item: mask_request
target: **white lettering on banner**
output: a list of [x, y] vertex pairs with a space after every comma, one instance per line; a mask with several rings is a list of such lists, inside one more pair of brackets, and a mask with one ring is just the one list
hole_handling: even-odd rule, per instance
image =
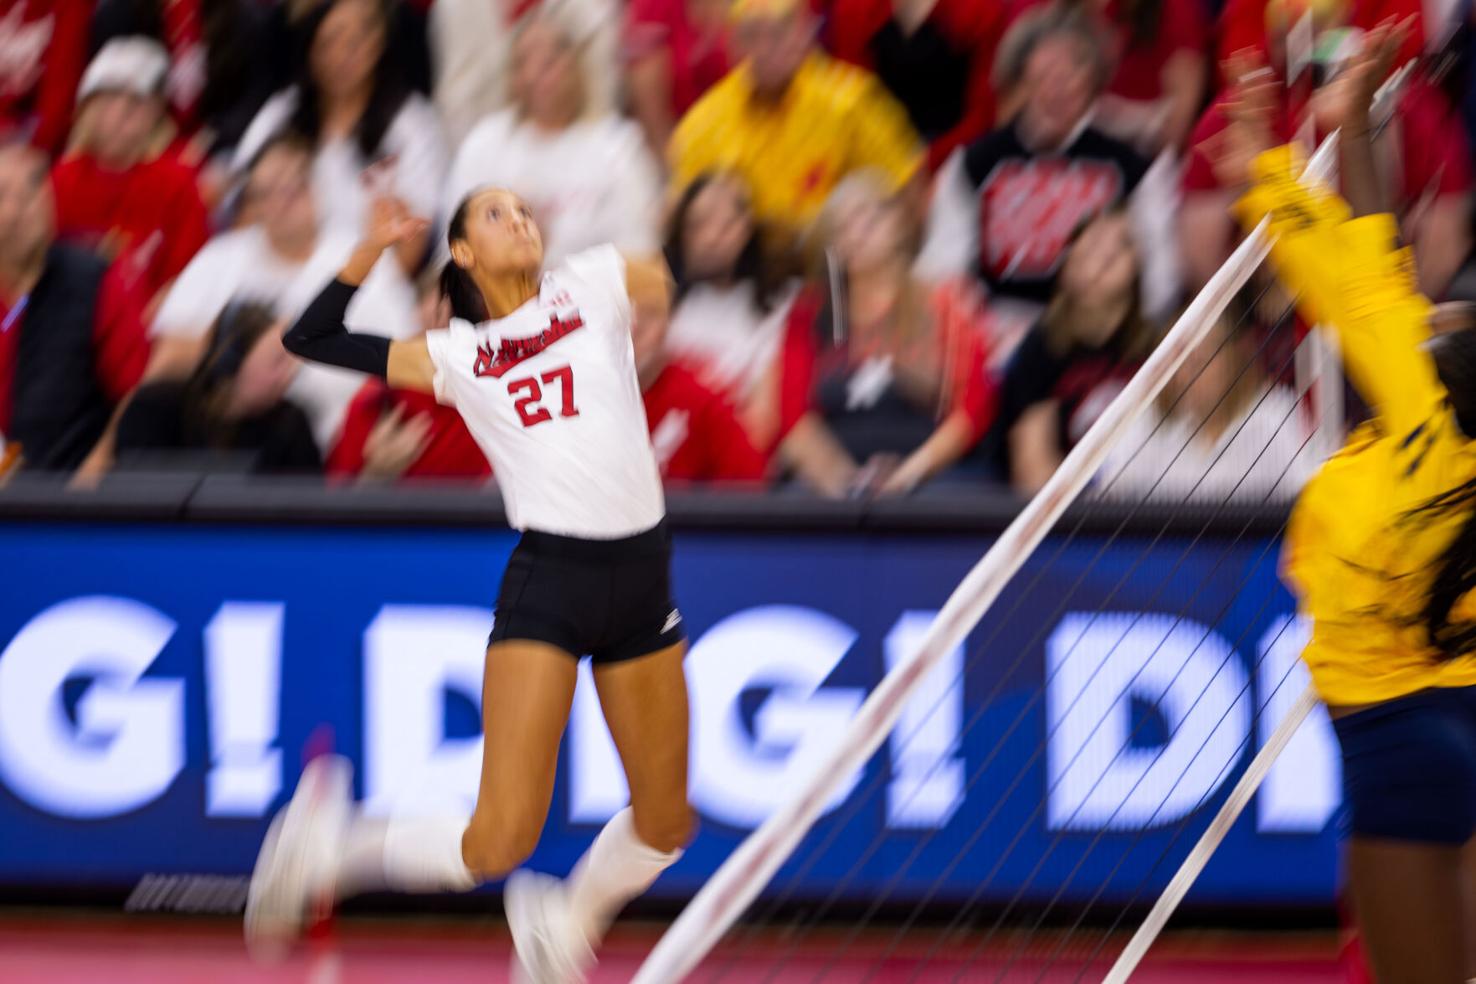
[[448, 693], [461, 694], [480, 709], [485, 651], [492, 613], [483, 608], [455, 606], [385, 605], [364, 634], [364, 779], [365, 809], [372, 813], [432, 814], [473, 808], [479, 783], [482, 748], [481, 735], [451, 740], [445, 737], [445, 699]]
[[[908, 702], [891, 739], [892, 780], [887, 793], [889, 827], [912, 829], [934, 828], [945, 826], [964, 800], [965, 765], [960, 752], [960, 732], [962, 724], [964, 652], [960, 646], [947, 654], [930, 672]], [[910, 656], [918, 647], [938, 613], [926, 611], [905, 611], [885, 639], [886, 664], [889, 670]]]
[[[823, 613], [802, 607], [770, 606], [739, 611], [713, 626], [693, 647], [687, 663], [693, 703], [694, 772], [691, 793], [694, 805], [707, 817], [737, 827], [756, 827], [816, 768], [863, 701], [862, 689], [819, 688], [850, 648], [858, 635], [849, 625]], [[744, 722], [739, 701], [744, 693], [770, 689], [754, 716], [752, 735]], [[833, 809], [850, 794], [861, 775], [853, 776], [829, 807]]]
[[[0, 655], [0, 775], [15, 794], [33, 806], [60, 816], [83, 819], [106, 817], [142, 807], [164, 793], [184, 766], [184, 684], [178, 679], [141, 679], [175, 631], [175, 623], [148, 605], [121, 598], [89, 596], [58, 603], [30, 619]], [[88, 680], [75, 709], [75, 725], [65, 710], [63, 688], [67, 680]]]
[[282, 784], [282, 754], [271, 746], [277, 734], [280, 700], [280, 670], [284, 603], [225, 602], [205, 629], [205, 660], [213, 768], [207, 776], [206, 814], [213, 817], [262, 817], [279, 792]]
[[[1192, 811], [1228, 779], [1250, 733], [1251, 711], [1245, 670], [1237, 653], [1221, 635], [1196, 622], [1160, 614], [1110, 613], [1071, 613], [1064, 616], [1047, 641], [1048, 823], [1053, 830], [1133, 830], [1173, 823]], [[1155, 747], [1134, 747], [1132, 704], [1135, 699], [1155, 709], [1167, 721], [1168, 742]]]
[[[1271, 769], [1259, 792], [1257, 806], [1257, 829], [1262, 832], [1316, 834], [1323, 830], [1341, 804], [1341, 757], [1326, 706], [1318, 705], [1297, 731]], [[1261, 707], [1258, 723], [1258, 739], [1264, 744], [1308, 685], [1311, 678], [1300, 657], [1310, 635], [1310, 623], [1289, 614], [1275, 622], [1261, 640], [1258, 683]]]

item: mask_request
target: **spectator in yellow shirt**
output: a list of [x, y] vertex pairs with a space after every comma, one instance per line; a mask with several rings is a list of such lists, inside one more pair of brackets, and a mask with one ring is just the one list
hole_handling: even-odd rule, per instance
[[1303, 316], [1337, 335], [1351, 380], [1374, 412], [1304, 488], [1288, 526], [1283, 558], [1286, 575], [1313, 627], [1303, 656], [1321, 699], [1328, 705], [1339, 743], [1348, 823], [1347, 870], [1356, 916], [1380, 984], [1457, 984], [1476, 975], [1471, 876], [1461, 862], [1476, 855], [1476, 439], [1476, 330], [1467, 322], [1445, 335], [1431, 334], [1443, 313], [1416, 291], [1411, 251], [1397, 247], [1397, 224], [1381, 207], [1368, 125], [1368, 105], [1400, 45], [1400, 32], [1380, 28], [1350, 69], [1357, 92], [1341, 118], [1342, 179], [1349, 201], [1300, 182], [1291, 147], [1255, 153], [1270, 145], [1271, 83], [1241, 85], [1223, 147], [1222, 170], [1249, 170], [1254, 183], [1235, 210], [1248, 227], [1269, 214], [1273, 267], [1298, 297]]
[[743, 61], [689, 110], [675, 130], [669, 151], [673, 180], [677, 191], [705, 173], [736, 172], [750, 184], [756, 216], [785, 235], [798, 236], [806, 230], [838, 183], [852, 172], [872, 168], [888, 176], [892, 191], [914, 190], [920, 210], [925, 149], [902, 108], [872, 74], [824, 55], [815, 43], [817, 20], [802, 0], [737, 0], [733, 11], [735, 44]]

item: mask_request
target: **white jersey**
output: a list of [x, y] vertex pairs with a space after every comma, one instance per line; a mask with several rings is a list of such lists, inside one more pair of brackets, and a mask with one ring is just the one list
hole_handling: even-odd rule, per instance
[[425, 338], [435, 371], [434, 388], [438, 402], [456, 408], [492, 465], [502, 490], [510, 526], [601, 541], [631, 536], [656, 526], [666, 514], [661, 482], [648, 431], [630, 337], [631, 314], [623, 258], [613, 246], [604, 246], [574, 255], [542, 278], [539, 295], [506, 317], [474, 325], [456, 318], [447, 329], [429, 332]]

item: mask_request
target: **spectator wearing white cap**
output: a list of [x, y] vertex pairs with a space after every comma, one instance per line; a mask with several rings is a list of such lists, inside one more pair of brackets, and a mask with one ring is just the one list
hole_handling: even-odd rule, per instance
[[152, 297], [177, 276], [208, 237], [208, 220], [193, 170], [165, 151], [171, 133], [163, 89], [169, 66], [163, 48], [150, 38], [130, 37], [111, 40], [95, 57], [84, 74], [78, 92], [78, 113], [69, 154], [52, 170], [52, 183], [57, 201], [57, 236], [84, 246], [119, 264], [119, 272], [147, 298]]
[[[286, 130], [300, 136], [314, 148], [313, 185], [321, 221], [328, 230], [358, 236], [364, 229], [371, 201], [361, 176], [371, 164], [392, 162], [388, 176], [392, 192], [421, 218], [434, 218], [446, 172], [446, 149], [442, 131], [431, 103], [410, 89], [389, 49], [387, 9], [377, 0], [328, 0], [305, 16], [298, 29], [307, 49], [296, 84], [269, 99], [243, 137], [233, 158], [233, 170], [240, 175], [270, 138]], [[421, 266], [429, 232], [397, 249], [407, 272]]]
[[661, 185], [658, 168], [637, 125], [590, 102], [600, 86], [585, 63], [591, 38], [587, 27], [562, 8], [542, 8], [519, 24], [512, 48], [513, 105], [484, 119], [473, 129], [457, 153], [441, 205], [447, 217], [470, 190], [487, 185], [511, 189], [532, 206], [543, 232], [546, 264], [554, 265], [574, 253], [610, 242], [630, 255], [653, 254], [660, 246]]

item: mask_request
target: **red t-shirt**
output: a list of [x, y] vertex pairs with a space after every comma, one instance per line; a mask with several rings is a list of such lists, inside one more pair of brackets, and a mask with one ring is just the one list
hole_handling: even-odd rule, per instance
[[643, 393], [643, 397], [654, 449], [663, 479], [668, 482], [759, 482], [765, 477], [768, 461], [753, 445], [737, 420], [733, 408], [723, 396], [700, 381], [697, 373], [683, 363], [672, 361]]
[[170, 154], [122, 172], [105, 170], [89, 156], [75, 156], [54, 166], [52, 180], [56, 201], [58, 235], [117, 258], [117, 265], [136, 280], [147, 298], [176, 277], [209, 237], [208, 214], [200, 196], [195, 172]]
[[635, 61], [664, 50], [669, 59], [671, 86], [671, 113], [678, 119], [713, 85], [729, 72], [734, 61], [729, 52], [727, 34], [725, 30], [714, 37], [706, 36], [689, 16], [686, 0], [631, 0], [626, 21], [625, 53], [628, 60]]
[[404, 478], [485, 479], [493, 472], [480, 448], [476, 445], [458, 411], [437, 403], [432, 396], [413, 391], [392, 389], [378, 379], [367, 382], [355, 397], [348, 409], [338, 442], [329, 455], [326, 467], [328, 474], [336, 476], [358, 476], [364, 468], [364, 448], [371, 432], [384, 413], [399, 406], [406, 420], [424, 415], [431, 421], [425, 449], [403, 474]]
[[[150, 345], [142, 317], [142, 306], [138, 294], [119, 273], [115, 265], [105, 274], [100, 286], [92, 333], [94, 352], [93, 364], [98, 383], [109, 400], [117, 404], [137, 386], [149, 361]], [[19, 303], [13, 307], [0, 301], [0, 372], [0, 435], [9, 429], [13, 407], [13, 381], [18, 355], [19, 336], [26, 323], [25, 308]]]
[[[1250, 49], [1265, 53], [1268, 47], [1266, 20], [1266, 10], [1269, 0], [1228, 0], [1220, 17], [1220, 40], [1218, 61], [1222, 64], [1238, 51]], [[1415, 28], [1400, 55], [1400, 63], [1419, 56], [1425, 43], [1422, 0], [1343, 0], [1349, 9], [1347, 24], [1368, 31], [1389, 19], [1402, 19], [1411, 16], [1416, 18]], [[1184, 0], [1166, 0], [1165, 8], [1179, 5]]]
[[76, 89], [84, 69], [92, 4], [86, 0], [0, 0], [0, 35], [4, 40], [4, 57], [0, 59], [0, 122], [9, 127], [35, 128], [31, 138], [34, 145], [50, 152], [58, 151], [70, 130]]
[[[1443, 95], [1427, 83], [1414, 82], [1405, 88], [1391, 126], [1398, 143], [1399, 168], [1389, 178], [1396, 183], [1394, 205], [1400, 212], [1430, 194], [1459, 194], [1472, 190], [1472, 166], [1468, 147], [1458, 117], [1453, 115]], [[1205, 143], [1229, 125], [1224, 109], [1229, 96], [1223, 95], [1203, 114], [1190, 140], [1191, 151], [1184, 177], [1184, 188], [1189, 194], [1221, 188], [1206, 152]], [[1282, 103], [1273, 119], [1274, 137], [1283, 142], [1292, 140], [1301, 115], [1287, 102]]]
[[[1108, 0], [1102, 14], [1116, 67], [1114, 75], [1107, 88], [1108, 93], [1135, 101], [1152, 101], [1163, 97], [1162, 74], [1165, 65], [1177, 52], [1186, 51], [1207, 55], [1211, 49], [1210, 27], [1199, 0], [1163, 0], [1156, 31], [1151, 38], [1135, 42], [1132, 36], [1132, 29], [1123, 16], [1121, 0]], [[1012, 0], [1011, 22], [1029, 9], [1043, 5], [1051, 0]]]

